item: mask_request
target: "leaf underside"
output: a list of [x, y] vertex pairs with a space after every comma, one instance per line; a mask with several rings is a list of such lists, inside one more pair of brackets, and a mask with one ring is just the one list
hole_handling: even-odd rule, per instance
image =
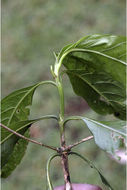
[[115, 121], [108, 121], [104, 122], [96, 121], [85, 117], [81, 119], [85, 122], [85, 123], [93, 135], [94, 137], [95, 142], [100, 148], [108, 153], [113, 154], [111, 155], [115, 154], [115, 152], [121, 148], [121, 147], [126, 145], [125, 140], [126, 142], [126, 122], [124, 121], [119, 121], [121, 120]]
[[[126, 66], [125, 62], [126, 54], [126, 44], [125, 37], [105, 35], [94, 35], [83, 38], [72, 46], [71, 44], [69, 51], [70, 51], [63, 60], [63, 64], [67, 70], [65, 71], [68, 75], [75, 93], [85, 99], [93, 110], [100, 114], [113, 114], [120, 119], [125, 120], [126, 118], [126, 109], [125, 102], [126, 94], [125, 90], [126, 84]], [[61, 51], [60, 56], [68, 51], [68, 48], [66, 48]]]

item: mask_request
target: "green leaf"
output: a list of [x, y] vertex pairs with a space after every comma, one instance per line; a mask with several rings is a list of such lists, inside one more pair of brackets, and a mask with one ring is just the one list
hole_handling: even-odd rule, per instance
[[9, 127], [10, 124], [20, 121], [27, 120], [29, 115], [29, 110], [28, 105], [29, 107], [32, 103], [32, 100], [34, 92], [38, 86], [42, 85], [43, 84], [51, 84], [55, 85], [55, 83], [51, 81], [46, 81], [35, 84], [29, 87], [24, 88], [16, 91], [12, 93], [3, 99], [1, 103], [1, 123]]
[[62, 52], [59, 57], [59, 62], [63, 64], [67, 70], [66, 71], [69, 77], [74, 90], [76, 94], [84, 98], [88, 103], [91, 108], [95, 111], [100, 114], [113, 114], [117, 117], [124, 120], [126, 119], [126, 112], [125, 99], [126, 95], [125, 91], [126, 83], [126, 66], [125, 62], [126, 52], [126, 38], [121, 36], [105, 35], [92, 35], [83, 38], [73, 45], [69, 50], [66, 48], [61, 51]]
[[[2, 139], [1, 146], [1, 163], [2, 167], [8, 162], [9, 158], [9, 155], [10, 157], [12, 153], [14, 148], [15, 144], [19, 142], [17, 141], [21, 138], [17, 136], [3, 128], [1, 130], [2, 136], [1, 141]], [[23, 135], [26, 131], [31, 125], [31, 124], [35, 122], [36, 121], [21, 121], [10, 125], [9, 128], [12, 129], [17, 132]]]
[[[20, 161], [20, 155], [23, 156], [28, 143], [27, 144], [25, 140], [21, 140], [19, 136], [17, 136], [14, 134], [8, 131], [4, 128], [1, 129], [2, 134], [1, 143], [1, 152], [2, 154], [1, 159], [2, 171], [2, 176], [6, 176], [6, 174], [5, 174], [7, 172], [7, 174], [11, 173], [12, 172], [12, 168], [15, 169], [15, 168]], [[52, 119], [57, 119], [57, 117], [52, 115], [46, 115], [48, 116], [44, 116], [38, 119], [31, 120], [25, 121], [21, 121], [10, 125], [9, 128], [14, 130], [16, 132], [20, 134], [24, 135], [31, 125], [36, 122], [45, 119], [49, 119], [54, 118]], [[20, 147], [20, 152], [19, 150], [17, 147]], [[11, 169], [11, 171], [9, 171], [6, 170]], [[4, 175], [3, 172], [4, 170], [5, 172], [4, 171]], [[17, 152], [15, 151], [18, 150]], [[23, 149], [23, 153], [22, 151]], [[28, 137], [28, 134], [27, 135]]]
[[[2, 167], [1, 172], [1, 176], [2, 178], [6, 178], [11, 174], [21, 161], [26, 151], [28, 143], [29, 142], [23, 139], [19, 139], [17, 143], [15, 145], [12, 153], [11, 156], [10, 155], [8, 161], [5, 166], [4, 164], [4, 167]], [[29, 133], [30, 132], [26, 131], [25, 136], [28, 137], [29, 137]]]
[[82, 119], [85, 123], [94, 136], [95, 142], [100, 148], [107, 152], [114, 155], [115, 151], [119, 150], [122, 144], [125, 144], [125, 140], [127, 136], [126, 133], [126, 122], [124, 121], [109, 121], [103, 122], [97, 121], [83, 117]]
[[[8, 131], [4, 128], [2, 128], [1, 131], [2, 134], [1, 139], [1, 154], [2, 152], [1, 160], [2, 168], [8, 161], [9, 157], [13, 151], [15, 145], [18, 141], [20, 138], [21, 137], [17, 136], [14, 134]], [[46, 115], [48, 116], [44, 116], [38, 119], [31, 120], [25, 121], [21, 121], [10, 125], [9, 128], [20, 134], [24, 135], [24, 134], [32, 124], [38, 121], [46, 119], [52, 119], [50, 118], [57, 119], [57, 117], [52, 115]]]
[[[50, 84], [55, 85], [55, 83], [51, 81], [45, 81], [36, 84], [29, 87], [24, 88], [16, 91], [12, 93], [6, 97], [1, 101], [1, 123], [14, 130], [18, 130], [21, 126], [20, 124], [25, 121], [26, 122], [30, 122], [28, 121], [29, 111], [28, 105], [29, 107], [32, 103], [33, 94], [37, 87], [43, 84]], [[6, 129], [2, 129], [1, 134], [3, 144], [2, 147], [2, 165], [6, 166], [8, 160], [8, 168], [12, 168], [11, 167], [9, 164], [13, 165], [17, 166], [17, 164], [21, 161], [22, 157], [24, 154], [28, 143], [27, 143], [23, 140], [17, 141], [20, 139], [19, 138], [13, 135], [12, 137], [8, 139], [8, 134], [11, 134], [7, 131], [4, 130]], [[20, 154], [15, 151], [19, 149], [14, 147], [16, 146], [17, 147], [19, 146], [20, 148]], [[26, 130], [26, 129], [22, 129], [21, 133], [24, 134]], [[7, 138], [8, 140], [6, 141], [5, 139]], [[29, 124], [27, 123], [26, 123], [27, 125]], [[19, 157], [18, 158], [18, 159], [15, 158]], [[17, 161], [17, 162], [15, 161], [16, 159]], [[10, 159], [10, 163], [9, 161]]]

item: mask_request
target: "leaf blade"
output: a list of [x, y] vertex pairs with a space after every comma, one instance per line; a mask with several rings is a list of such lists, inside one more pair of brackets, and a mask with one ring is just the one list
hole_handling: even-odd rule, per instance
[[[4, 98], [3, 99], [1, 102], [1, 122], [7, 126], [8, 126], [12, 123], [24, 120], [27, 120], [29, 115], [29, 110], [30, 109], [26, 108], [32, 104], [32, 101], [33, 95], [37, 87], [44, 84], [51, 84], [55, 85], [55, 83], [51, 81], [43, 81], [34, 85], [18, 90], [14, 92], [13, 92]], [[6, 123], [5, 121], [6, 118]]]
[[[18, 125], [15, 124], [18, 122], [24, 122], [24, 120], [28, 121], [28, 117], [30, 113], [30, 111], [28, 107], [29, 106], [32, 104], [33, 95], [37, 87], [44, 84], [51, 84], [55, 86], [56, 84], [52, 81], [43, 81], [36, 84], [13, 92], [4, 98], [3, 99], [1, 102], [1, 122], [8, 127], [10, 127], [15, 130], [18, 130]], [[15, 168], [18, 163], [20, 163], [21, 160], [23, 155], [24, 155], [28, 143], [22, 140], [23, 141], [20, 140], [19, 146], [23, 148], [21, 149], [23, 152], [20, 151], [20, 158], [16, 160], [18, 161], [15, 163], [13, 163], [14, 157], [17, 157], [18, 153], [18, 152], [15, 151], [19, 149], [14, 146], [18, 147], [17, 142], [18, 144], [19, 139], [13, 135], [9, 143], [6, 141], [4, 141], [8, 144], [3, 148], [3, 146], [2, 145], [2, 150], [7, 153], [6, 154], [2, 154], [2, 166], [4, 165], [5, 169], [6, 167], [7, 162], [10, 158], [10, 163], [14, 166], [16, 166], [12, 168]], [[8, 136], [8, 132], [3, 129], [1, 135], [2, 139]], [[23, 129], [22, 134], [24, 134], [26, 130]], [[9, 163], [7, 168], [10, 168]], [[10, 143], [10, 148], [9, 146]], [[5, 147], [5, 151], [4, 149]]]
[[[22, 156], [24, 156], [27, 146], [28, 142], [27, 141], [23, 139], [21, 140], [19, 136], [17, 136], [14, 134], [8, 131], [6, 132], [6, 129], [2, 128], [2, 134], [7, 133], [3, 136], [2, 135], [1, 150], [2, 156], [1, 156], [2, 176], [5, 177], [7, 176], [13, 171], [12, 168], [15, 169], [17, 165], [21, 162]], [[12, 129], [16, 132], [22, 135], [26, 134], [28, 137], [28, 133], [27, 132], [29, 128], [34, 123], [41, 120], [48, 119], [57, 119], [57, 117], [53, 115], [47, 115], [40, 118], [32, 120], [25, 121], [21, 121], [10, 125], [10, 129]], [[19, 151], [18, 147], [20, 147], [21, 150]], [[18, 124], [18, 129], [17, 127]], [[17, 153], [16, 151], [17, 149]]]
[[[7, 135], [2, 136], [4, 135], [2, 135], [1, 148], [1, 154], [2, 152], [1, 161], [1, 166], [4, 167], [4, 166], [8, 161], [8, 160], [12, 153], [16, 143], [18, 143], [18, 139], [19, 141], [20, 137], [18, 137], [15, 135], [9, 132], [7, 132], [5, 131], [7, 130], [2, 128], [2, 134], [5, 133]], [[35, 122], [33, 121], [22, 121], [20, 122], [15, 123], [11, 125], [10, 124], [10, 129], [12, 128], [17, 132], [23, 135], [31, 125], [31, 124]], [[17, 124], [19, 128], [18, 130], [17, 128]]]
[[[14, 149], [7, 163], [3, 168], [2, 166], [1, 173], [1, 177], [3, 178], [7, 178], [10, 174], [11, 176], [11, 174], [21, 162], [24, 156], [27, 149], [28, 142], [23, 139], [19, 139], [18, 143], [15, 144]], [[26, 137], [30, 137], [29, 136], [28, 130], [25, 134]], [[17, 153], [18, 151], [18, 155]]]
[[[100, 114], [113, 114], [121, 119], [125, 120], [126, 116], [125, 99], [126, 95], [125, 91], [126, 81], [126, 66], [125, 59], [124, 55], [126, 51], [126, 46], [125, 37], [116, 36], [108, 35], [92, 35], [83, 38], [76, 43], [75, 44], [75, 49], [74, 46], [68, 52], [62, 52], [67, 54], [63, 60], [63, 64], [67, 70], [67, 73], [69, 77], [74, 91], [77, 95], [82, 96], [93, 110]], [[103, 82], [100, 87], [99, 82]], [[105, 88], [105, 93], [101, 90]], [[114, 94], [115, 99], [116, 100], [112, 99]], [[89, 97], [90, 94], [93, 94], [93, 96]], [[94, 83], [96, 78], [96, 85]], [[106, 84], [107, 80], [109, 82]], [[96, 103], [93, 102], [96, 101]]]
[[95, 140], [95, 143], [103, 150], [109, 153], [109, 154], [113, 154], [121, 147], [121, 143], [124, 143], [125, 145], [125, 138], [127, 137], [126, 132], [126, 127], [125, 129], [126, 123], [123, 121], [115, 121], [101, 122], [97, 121], [84, 117], [82, 119], [86, 124], [89, 129], [93, 135]]

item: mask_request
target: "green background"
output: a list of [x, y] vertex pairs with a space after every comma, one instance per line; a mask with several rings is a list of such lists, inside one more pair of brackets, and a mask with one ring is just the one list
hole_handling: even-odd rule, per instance
[[[97, 33], [102, 34], [108, 34], [125, 35], [125, 0], [61, 0], [10, 0], [2, 0], [2, 98], [14, 90], [30, 85], [42, 80], [52, 79], [50, 72], [50, 65], [53, 65], [55, 60], [53, 52], [59, 52], [64, 45], [74, 42], [85, 35]], [[2, 190], [46, 190], [46, 162], [49, 156], [53, 152], [37, 146], [33, 144], [29, 144], [26, 155], [24, 157], [21, 163], [12, 174], [11, 176], [4, 180], [2, 180]], [[105, 153], [98, 148], [92, 140], [74, 149], [81, 153], [93, 161], [95, 165], [99, 168], [114, 188], [116, 190], [125, 190], [125, 166], [117, 163], [113, 160]], [[39, 117], [45, 114], [58, 114], [59, 108], [58, 95], [57, 90], [50, 86], [50, 88], [46, 86], [45, 88], [41, 87], [36, 91], [31, 109], [31, 118]], [[64, 77], [65, 99], [65, 108], [66, 114], [71, 115], [75, 114], [88, 116], [97, 119], [113, 119], [112, 116], [101, 117], [90, 110], [84, 101], [73, 93], [71, 86], [67, 77]], [[79, 183], [99, 184], [105, 190], [97, 173], [86, 165], [78, 158], [74, 156], [70, 156], [69, 163], [72, 182]], [[59, 134], [57, 124], [53, 121], [44, 121], [34, 125], [31, 131], [32, 137], [38, 140], [55, 146], [59, 146]], [[82, 127], [82, 123], [76, 122], [70, 122], [66, 131], [67, 144], [72, 143], [90, 134], [88, 130], [84, 127]], [[54, 186], [63, 184], [63, 178], [62, 169], [60, 165], [60, 159], [54, 159], [51, 169], [51, 174]]]

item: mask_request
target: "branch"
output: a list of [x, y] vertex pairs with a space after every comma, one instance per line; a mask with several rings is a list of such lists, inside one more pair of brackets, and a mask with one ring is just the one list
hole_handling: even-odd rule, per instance
[[69, 150], [78, 145], [89, 140], [93, 139], [93, 136], [88, 136], [90, 137], [87, 137], [77, 142], [72, 145], [70, 145], [66, 148], [68, 149], [69, 149]]
[[31, 139], [24, 136], [19, 133], [18, 133], [15, 131], [9, 128], [1, 123], [0, 122], [0, 126], [12, 133], [17, 136], [25, 140], [33, 143], [47, 148], [57, 151], [57, 148], [52, 146], [49, 146], [45, 144], [39, 142]]

